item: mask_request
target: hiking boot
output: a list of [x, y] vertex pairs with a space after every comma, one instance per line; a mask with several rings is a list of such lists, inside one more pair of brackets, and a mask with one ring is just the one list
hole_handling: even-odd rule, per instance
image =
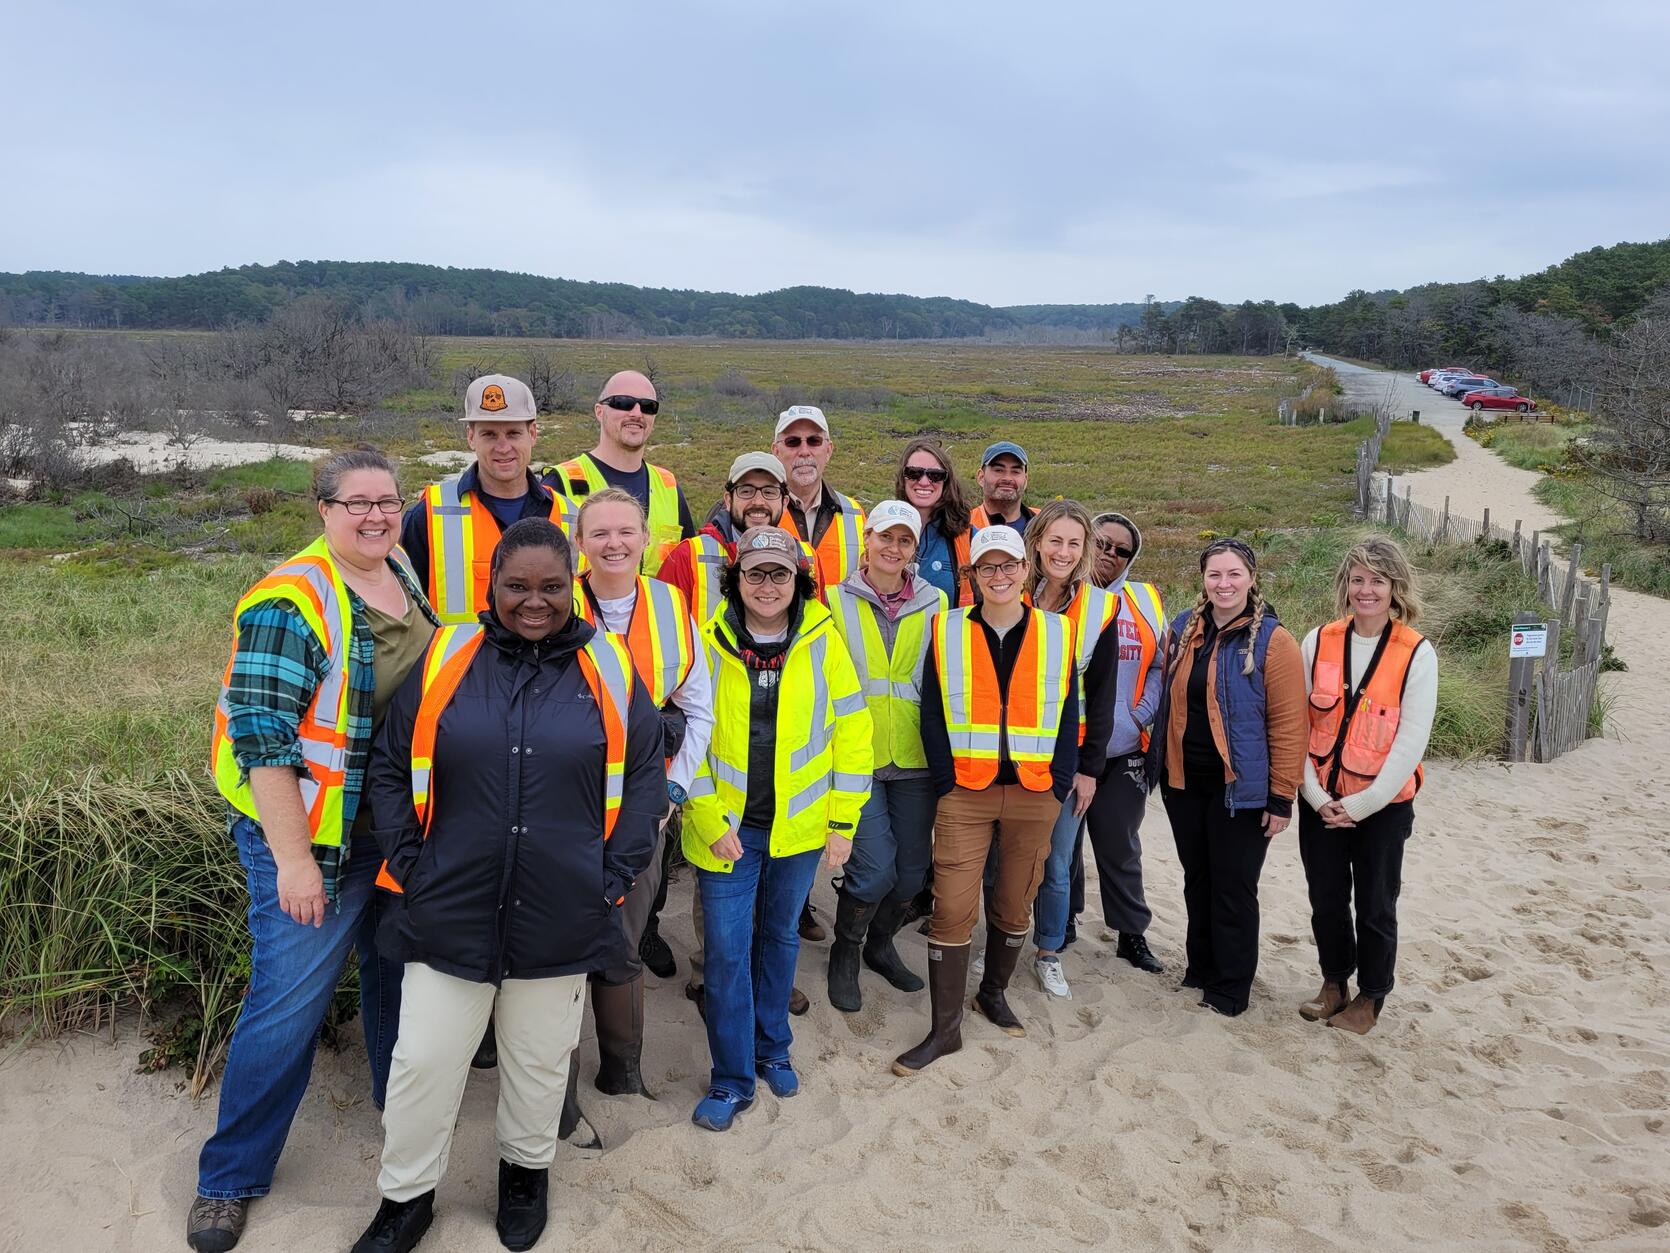
[[821, 924], [817, 921], [814, 909], [809, 900], [803, 906], [798, 923], [798, 934], [802, 940], [810, 942], [821, 942], [827, 938], [827, 934]]
[[1143, 935], [1134, 933], [1119, 933], [1115, 955], [1141, 970], [1151, 973], [1160, 973], [1164, 971], [1164, 967], [1153, 954]]
[[806, 994], [797, 987], [792, 987], [788, 1005], [788, 1012], [795, 1016], [803, 1016], [808, 1012], [810, 1003]]
[[971, 945], [947, 946], [929, 943], [928, 977], [931, 1011], [929, 1034], [921, 1043], [897, 1057], [892, 1065], [893, 1072], [900, 1077], [910, 1077], [940, 1057], [960, 1050], [962, 1046], [960, 1027], [962, 1015], [962, 996], [966, 993]]
[[496, 1034], [493, 1022], [490, 1017], [488, 1024], [470, 1064], [472, 1069], [484, 1070], [497, 1068]]
[[1328, 1019], [1347, 1006], [1349, 999], [1345, 981], [1336, 982], [1325, 979], [1318, 994], [1299, 1007], [1299, 1014], [1308, 1021], [1319, 1021]]
[[642, 964], [659, 978], [665, 979], [673, 977], [677, 970], [675, 957], [670, 947], [656, 928], [645, 932], [640, 941], [639, 954]]
[[415, 1248], [429, 1228], [433, 1219], [434, 1190], [404, 1202], [383, 1199], [371, 1223], [351, 1248], [351, 1253], [406, 1253]]
[[230, 1199], [196, 1196], [188, 1213], [187, 1240], [189, 1247], [202, 1253], [223, 1253], [236, 1247], [246, 1225], [250, 1198], [234, 1198]]
[[644, 1022], [643, 1005], [643, 978], [641, 974], [625, 985], [613, 985], [593, 981], [591, 987], [591, 998], [596, 1027], [599, 1056], [599, 1068], [594, 1083], [598, 1091], [611, 1095], [636, 1095], [654, 1099], [644, 1084], [641, 1073], [641, 1060]]
[[906, 920], [907, 904], [890, 898], [880, 903], [871, 922], [863, 950], [864, 963], [895, 988], [904, 992], [917, 992], [923, 990], [924, 982], [904, 963], [895, 946], [895, 937]]
[[1010, 935], [988, 924], [984, 974], [974, 1000], [974, 1007], [1007, 1034], [1016, 1037], [1025, 1037], [1025, 1028], [1007, 1004], [1005, 993], [1018, 962], [1025, 935]]
[[862, 1002], [859, 981], [859, 960], [866, 933], [877, 910], [876, 904], [859, 900], [844, 890], [838, 896], [834, 930], [835, 938], [830, 950], [828, 970], [828, 994], [831, 1005], [842, 1012], [851, 1013], [860, 1010]]
[[1327, 1019], [1327, 1025], [1349, 1031], [1359, 1035], [1365, 1035], [1374, 1028], [1377, 1022], [1379, 1010], [1374, 999], [1359, 993], [1347, 1006]]
[[1043, 990], [1052, 997], [1069, 1001], [1072, 995], [1064, 974], [1058, 955], [1038, 956], [1034, 962], [1034, 972]]
[[530, 1250], [543, 1234], [547, 1221], [548, 1170], [523, 1167], [501, 1159], [499, 1165], [498, 1203], [496, 1226], [501, 1244], [508, 1250]]

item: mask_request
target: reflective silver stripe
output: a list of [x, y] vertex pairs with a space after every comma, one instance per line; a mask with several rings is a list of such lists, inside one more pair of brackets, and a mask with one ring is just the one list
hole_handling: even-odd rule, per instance
[[687, 793], [688, 797], [693, 798], [716, 795], [716, 786], [712, 774], [699, 774], [693, 780]]
[[870, 663], [868, 640], [865, 635], [858, 605], [858, 598], [839, 588], [829, 588], [828, 593], [828, 604], [834, 620], [843, 638], [856, 670], [867, 679], [873, 669]]
[[1087, 584], [1083, 617], [1078, 643], [1076, 667], [1081, 677], [1087, 668], [1100, 636], [1109, 621], [1104, 614], [1111, 598], [1106, 591]]
[[959, 748], [975, 751], [997, 752], [1000, 745], [1000, 735], [997, 731], [952, 730], [948, 732], [951, 745], [954, 750]]
[[947, 704], [947, 724], [952, 727], [969, 725], [972, 721], [968, 704], [969, 693], [963, 690], [964, 658], [964, 630], [969, 610], [959, 609], [949, 613], [943, 622], [944, 640], [944, 672], [940, 677]]
[[[618, 638], [599, 633], [584, 647], [595, 663], [606, 697], [610, 700], [624, 732], [630, 707], [631, 662]], [[625, 770], [605, 769], [606, 799], [619, 801], [623, 795]]]
[[[831, 731], [830, 701], [825, 670], [829, 635], [825, 632], [816, 635], [811, 641], [809, 647], [813, 684], [810, 725], [806, 744], [791, 754], [790, 772], [797, 772], [818, 759], [828, 747]], [[856, 693], [849, 697], [843, 698], [843, 702], [856, 702], [856, 708], [864, 708], [862, 693]]]
[[1055, 676], [1062, 674], [1065, 662], [1068, 624], [1064, 618], [1047, 612], [1037, 611], [1043, 627], [1043, 644], [1044, 677], [1040, 703], [1040, 726], [1046, 729], [1058, 728], [1062, 715], [1063, 691]]
[[831, 776], [825, 773], [808, 782], [806, 786], [790, 800], [787, 812], [789, 818], [795, 817], [825, 796], [831, 788]]
[[872, 775], [848, 773], [836, 771], [832, 776], [834, 788], [839, 791], [856, 793], [868, 791], [871, 787]]
[[664, 663], [661, 668], [660, 685], [657, 704], [663, 704], [679, 686], [682, 661], [683, 638], [679, 629], [678, 612], [671, 585], [653, 579], [642, 579], [641, 583], [649, 588], [649, 608], [654, 617], [655, 632], [662, 645]]
[[[919, 693], [927, 652], [931, 648], [936, 618], [940, 612], [943, 601], [938, 599], [924, 611], [922, 644], [918, 649], [913, 665], [910, 678], [913, 692]], [[914, 695], [909, 699], [917, 699]]]
[[[695, 540], [694, 553], [696, 563], [695, 576], [702, 582], [699, 589], [700, 605], [691, 607], [698, 618], [705, 616], [710, 617], [717, 613], [721, 604], [720, 575], [729, 560], [721, 543], [715, 537], [698, 535]], [[697, 626], [706, 624], [698, 621]]]
[[458, 479], [448, 479], [439, 484], [440, 505], [431, 507], [443, 519], [439, 525], [445, 582], [438, 586], [442, 601], [437, 611], [444, 616], [470, 615], [473, 611], [473, 599], [470, 594], [470, 583], [473, 573], [465, 556], [465, 529], [472, 525], [471, 507], [461, 499]]
[[847, 555], [847, 567], [840, 572], [840, 577], [844, 579], [857, 567], [862, 547], [862, 534], [859, 509], [856, 501], [851, 498], [837, 494], [837, 501], [840, 507], [841, 521], [845, 551]]
[[834, 713], [838, 716], [853, 714], [865, 708], [865, 694], [861, 690], [836, 699], [833, 703]]
[[738, 768], [716, 758], [710, 758], [710, 767], [714, 777], [745, 793], [749, 784], [746, 768]]
[[878, 678], [867, 678], [863, 686], [863, 696], [868, 697], [884, 697], [889, 696], [897, 685], [893, 684], [885, 677]]
[[1041, 735], [1022, 734], [1011, 732], [1008, 741], [1011, 754], [1052, 755], [1056, 739], [1055, 734]]
[[910, 682], [893, 682], [885, 684], [886, 692], [896, 699], [908, 702], [917, 702], [920, 697], [919, 680], [920, 676], [919, 672]]

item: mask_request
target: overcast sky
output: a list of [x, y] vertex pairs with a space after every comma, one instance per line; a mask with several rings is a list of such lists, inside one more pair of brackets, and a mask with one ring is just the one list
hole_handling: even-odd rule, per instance
[[1637, 2], [1169, 3], [840, 3], [356, 3], [10, 3], [3, 23], [12, 52], [0, 81], [0, 267], [172, 275], [277, 259], [403, 260], [660, 286], [752, 292], [803, 283], [1012, 303], [1211, 298], [1329, 301], [1351, 290], [1535, 271], [1589, 246], [1670, 236], [1670, 2]]

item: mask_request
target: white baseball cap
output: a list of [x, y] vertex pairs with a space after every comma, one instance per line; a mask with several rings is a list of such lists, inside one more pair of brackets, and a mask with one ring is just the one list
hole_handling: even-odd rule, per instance
[[897, 499], [888, 499], [880, 502], [867, 514], [864, 530], [878, 532], [897, 526], [906, 526], [916, 540], [920, 541], [921, 519], [917, 509]]
[[810, 421], [827, 435], [831, 434], [828, 422], [822, 410], [818, 406], [796, 404], [781, 412], [774, 433], [774, 437], [780, 437], [790, 425], [797, 421]]
[[769, 473], [780, 483], [786, 485], [786, 478], [781, 461], [774, 455], [764, 452], [750, 452], [739, 455], [733, 462], [727, 475], [727, 483], [733, 485], [739, 482], [744, 474], [755, 471]]
[[1026, 555], [1021, 534], [1006, 524], [999, 523], [983, 527], [973, 536], [970, 547], [970, 565], [975, 564], [986, 552], [1000, 552], [1024, 560]]

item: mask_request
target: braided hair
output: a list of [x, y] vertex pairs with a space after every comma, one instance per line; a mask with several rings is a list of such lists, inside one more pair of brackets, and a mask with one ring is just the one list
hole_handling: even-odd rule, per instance
[[[1243, 652], [1242, 675], [1251, 675], [1255, 667], [1255, 645], [1267, 608], [1257, 577], [1257, 558], [1252, 548], [1243, 541], [1229, 537], [1222, 537], [1211, 542], [1201, 553], [1198, 564], [1203, 572], [1210, 557], [1227, 552], [1232, 553], [1240, 559], [1253, 577], [1248, 596], [1248, 607], [1252, 616], [1247, 642]], [[1172, 666], [1173, 672], [1204, 630], [1203, 614], [1208, 611], [1209, 601], [1203, 586], [1192, 608], [1187, 629], [1180, 641]]]

